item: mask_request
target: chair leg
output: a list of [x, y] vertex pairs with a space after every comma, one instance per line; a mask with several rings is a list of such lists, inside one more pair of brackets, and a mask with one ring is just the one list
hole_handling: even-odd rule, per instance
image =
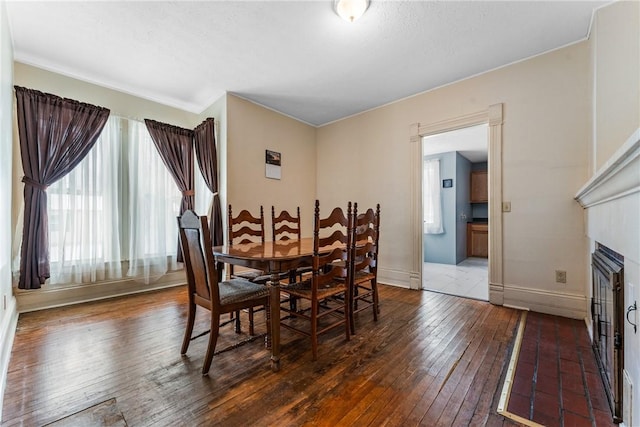
[[344, 316], [346, 340], [349, 341], [352, 329], [354, 329], [354, 325], [352, 321], [353, 317], [351, 314], [352, 310], [351, 309], [351, 300], [349, 292], [345, 292], [344, 299]]
[[350, 330], [351, 334], [355, 335], [356, 334], [355, 329], [355, 320], [354, 313], [355, 309], [354, 305], [356, 301], [355, 296], [355, 291], [356, 285], [352, 285], [350, 288], [349, 293], [349, 310], [348, 321], [350, 325]]
[[237, 334], [241, 333], [241, 324], [240, 315], [240, 311], [236, 311], [235, 314], [235, 331]]
[[196, 307], [195, 303], [191, 302], [190, 301], [188, 309], [188, 315], [186, 328], [181, 349], [181, 354], [186, 354], [191, 339], [191, 335], [193, 330], [195, 318]]
[[271, 306], [268, 298], [266, 306], [265, 307], [265, 319], [267, 334], [265, 338], [265, 346], [267, 349], [271, 349], [272, 325]]
[[[250, 307], [248, 312], [249, 320], [249, 334], [250, 336], [254, 336], [255, 332], [254, 329], [254, 308], [252, 307]], [[237, 331], [238, 333], [241, 331]]]
[[378, 321], [378, 315], [380, 314], [379, 303], [378, 289], [377, 284], [377, 280], [373, 279], [371, 282], [372, 289], [373, 293], [374, 315], [374, 321]]
[[357, 310], [358, 306], [358, 299], [359, 291], [359, 287], [358, 285], [354, 285], [353, 296], [353, 305], [355, 310]]
[[312, 356], [312, 360], [315, 361], [317, 360], [318, 346], [318, 338], [317, 331], [318, 323], [317, 325], [318, 319], [317, 320], [318, 312], [318, 307], [319, 303], [311, 303], [311, 334]]
[[215, 315], [212, 313], [211, 317], [210, 328], [210, 332], [207, 350], [205, 356], [204, 363], [202, 371], [202, 375], [208, 375], [212, 362], [213, 355], [214, 355], [218, 337], [219, 335], [219, 321], [220, 323], [219, 315]]

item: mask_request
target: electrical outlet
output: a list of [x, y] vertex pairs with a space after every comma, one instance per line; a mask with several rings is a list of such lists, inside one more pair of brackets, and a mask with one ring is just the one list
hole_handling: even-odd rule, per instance
[[566, 271], [561, 270], [557, 270], [555, 271], [556, 283], [566, 283], [567, 278], [566, 277]]
[[505, 212], [511, 212], [511, 202], [502, 202], [502, 211]]

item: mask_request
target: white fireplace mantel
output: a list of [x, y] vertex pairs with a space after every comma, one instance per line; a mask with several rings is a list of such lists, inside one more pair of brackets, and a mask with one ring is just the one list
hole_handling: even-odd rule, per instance
[[[640, 265], [640, 129], [637, 129], [615, 153], [580, 190], [574, 198], [585, 208], [586, 234], [592, 242], [598, 242], [621, 254], [625, 257], [625, 269], [629, 261]], [[635, 271], [630, 277], [636, 277]]]
[[640, 192], [640, 129], [637, 129], [615, 153], [577, 193], [575, 199], [585, 208], [589, 208], [593, 206], [612, 201], [635, 193]]

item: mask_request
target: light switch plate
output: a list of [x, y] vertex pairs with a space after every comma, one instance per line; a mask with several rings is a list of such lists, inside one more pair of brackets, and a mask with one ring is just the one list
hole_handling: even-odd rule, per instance
[[505, 212], [511, 212], [511, 202], [502, 202], [502, 211]]

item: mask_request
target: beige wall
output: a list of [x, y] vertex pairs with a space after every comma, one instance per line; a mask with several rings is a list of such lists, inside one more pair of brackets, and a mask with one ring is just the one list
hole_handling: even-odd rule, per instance
[[592, 47], [594, 58], [594, 92], [595, 96], [594, 111], [594, 131], [596, 144], [594, 156], [594, 170], [599, 169], [640, 125], [640, 1], [619, 1], [598, 11], [595, 16], [592, 32]]
[[[299, 206], [301, 210], [302, 224], [302, 234], [308, 237], [312, 236], [313, 226], [313, 209], [316, 191], [316, 128], [275, 112], [233, 95], [227, 95], [227, 203], [231, 204], [236, 214], [245, 208], [255, 215], [259, 214], [259, 206], [263, 205], [265, 213], [265, 225], [267, 229], [267, 240], [271, 240], [271, 205], [275, 207], [277, 212], [284, 209], [294, 211]], [[267, 149], [281, 153], [282, 159], [281, 180], [265, 178], [265, 153]]]
[[[502, 199], [512, 203], [512, 212], [504, 214], [504, 270], [505, 304], [531, 306], [534, 298], [539, 311], [556, 312], [557, 296], [565, 297], [575, 313], [584, 315], [585, 252], [587, 247], [582, 210], [572, 198], [586, 179], [590, 123], [589, 46], [583, 42], [389, 105], [318, 129], [318, 197], [325, 205], [342, 204], [349, 199], [365, 205], [382, 204], [380, 268], [386, 278], [408, 279], [412, 258], [420, 255], [412, 252], [410, 214], [410, 126], [413, 122], [425, 125], [484, 110], [493, 104], [504, 103], [503, 152], [503, 184]], [[532, 300], [526, 301], [508, 298], [508, 290], [523, 290]], [[554, 273], [556, 269], [567, 270], [567, 284], [556, 284]]]

